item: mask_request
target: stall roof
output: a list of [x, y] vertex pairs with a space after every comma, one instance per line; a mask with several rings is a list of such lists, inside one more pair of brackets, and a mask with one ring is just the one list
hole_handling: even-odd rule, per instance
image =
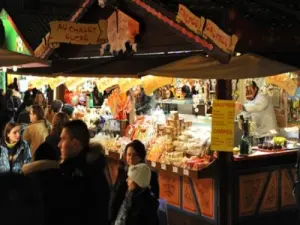
[[9, 51], [4, 49], [0, 49], [0, 67], [9, 67], [16, 66], [24, 68], [33, 67], [48, 67], [49, 65], [48, 61], [40, 59], [35, 57]]
[[59, 60], [53, 61], [51, 67], [45, 68], [27, 68], [21, 69], [14, 73], [16, 74], [54, 77], [64, 75], [64, 76], [79, 77], [137, 77], [138, 72], [144, 71], [170, 63], [190, 56], [196, 53], [184, 53], [180, 54], [172, 54], [150, 55], [136, 55], [119, 57], [92, 58], [88, 59], [79, 59]]
[[222, 64], [219, 62], [210, 58], [198, 55], [197, 56], [193, 56], [152, 69], [139, 74], [139, 76], [152, 75], [157, 76], [174, 77], [202, 79], [234, 79], [253, 78], [270, 76], [279, 74], [287, 72], [291, 72], [299, 70], [298, 68], [284, 64], [280, 62], [273, 60], [268, 59], [264, 57], [253, 54], [245, 54], [245, 55], [234, 57], [231, 59], [230, 63], [226, 64]]

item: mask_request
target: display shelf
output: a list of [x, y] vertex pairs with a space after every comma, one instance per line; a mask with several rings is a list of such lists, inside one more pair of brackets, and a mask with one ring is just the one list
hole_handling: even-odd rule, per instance
[[277, 157], [285, 155], [292, 155], [297, 153], [298, 149], [294, 149], [292, 150], [278, 151], [268, 152], [258, 151], [254, 151], [253, 153], [246, 156], [234, 155], [233, 157], [234, 161], [238, 161], [253, 160], [266, 158], [271, 157]]
[[[159, 162], [149, 161], [147, 160], [146, 162], [153, 170], [162, 171], [180, 176], [186, 176], [192, 178], [196, 178], [196, 179], [200, 177], [200, 173], [205, 169], [214, 164], [215, 160], [212, 161], [208, 164], [202, 167], [201, 169], [197, 170], [185, 169], [177, 166], [166, 164], [161, 163]], [[117, 161], [121, 159], [120, 154], [120, 153], [112, 151], [105, 150], [105, 156], [109, 158]]]

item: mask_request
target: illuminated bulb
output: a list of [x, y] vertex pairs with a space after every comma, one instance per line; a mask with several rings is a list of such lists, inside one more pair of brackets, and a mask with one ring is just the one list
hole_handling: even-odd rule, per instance
[[237, 51], [236, 56], [240, 56], [242, 54], [238, 52]]
[[17, 66], [13, 66], [13, 70], [15, 73], [18, 69]]
[[5, 67], [3, 67], [2, 70], [3, 72], [7, 72], [7, 68]]

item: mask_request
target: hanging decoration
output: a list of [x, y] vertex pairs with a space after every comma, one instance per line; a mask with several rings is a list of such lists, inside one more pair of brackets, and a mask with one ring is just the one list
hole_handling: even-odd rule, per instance
[[137, 52], [137, 45], [135, 42], [135, 36], [140, 33], [139, 32], [139, 23], [124, 13], [119, 10], [116, 10], [108, 19], [107, 23], [108, 28], [107, 26], [108, 45], [102, 45], [100, 50], [100, 54], [103, 55], [109, 44], [109, 50], [111, 54], [115, 53], [124, 52], [127, 50], [126, 45], [129, 44], [133, 51]]

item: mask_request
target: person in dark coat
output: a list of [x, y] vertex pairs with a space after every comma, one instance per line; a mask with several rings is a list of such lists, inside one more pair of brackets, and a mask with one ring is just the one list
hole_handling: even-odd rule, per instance
[[[145, 162], [146, 150], [144, 144], [138, 140], [134, 140], [126, 146], [125, 151], [126, 166], [121, 160], [116, 181], [112, 189], [110, 202], [109, 207], [109, 218], [110, 222], [114, 221], [115, 219], [128, 190], [127, 183], [127, 178], [128, 166], [140, 164]], [[157, 173], [151, 170], [151, 177], [150, 184], [151, 190], [156, 198], [159, 199], [159, 186]]]
[[60, 167], [63, 173], [66, 188], [68, 192], [67, 197], [68, 206], [64, 211], [66, 221], [73, 225], [77, 224], [92, 225], [108, 225], [108, 205], [110, 192], [107, 178], [105, 174], [106, 162], [101, 145], [96, 144], [92, 145], [89, 144], [90, 139], [88, 127], [82, 120], [74, 120], [67, 123], [63, 129], [60, 138], [59, 146], [61, 153], [61, 158], [62, 162]]
[[43, 204], [40, 192], [37, 186], [33, 180], [23, 175], [14, 173], [0, 173], [0, 196], [1, 220], [1, 224], [10, 225], [43, 225]]
[[[32, 105], [32, 99], [31, 92], [27, 90], [26, 92], [25, 90], [23, 101], [17, 111], [15, 116], [15, 120], [19, 122], [18, 123], [23, 123], [23, 121], [30, 123], [29, 110], [25, 108], [27, 108]], [[20, 118], [20, 114], [22, 113], [21, 120]], [[26, 114], [26, 116], [23, 115]], [[20, 122], [19, 121], [20, 119]]]
[[58, 145], [60, 141], [60, 136], [63, 128], [66, 123], [69, 122], [69, 117], [66, 113], [62, 112], [58, 112], [60, 113], [55, 114], [53, 119], [52, 122], [52, 129], [50, 135], [48, 135], [45, 141], [47, 143], [51, 145], [54, 150], [56, 150], [57, 153], [60, 157], [60, 150], [58, 147]]
[[8, 118], [13, 119], [15, 115], [16, 109], [14, 104], [13, 97], [12, 98], [13, 93], [12, 89], [7, 89], [5, 96], [5, 105], [4, 103], [5, 109], [5, 113], [10, 117]]
[[128, 179], [127, 181], [128, 191], [124, 200], [123, 201], [119, 211], [118, 212], [116, 219], [113, 223], [113, 225], [158, 225], [159, 221], [157, 212], [159, 204], [158, 200], [153, 194], [150, 189], [151, 170], [148, 165], [144, 163], [139, 164], [130, 166], [128, 172]]
[[37, 184], [40, 189], [42, 196], [44, 205], [45, 213], [45, 225], [57, 225], [68, 224], [64, 222], [64, 203], [65, 205], [64, 196], [65, 196], [64, 189], [64, 185], [60, 168], [59, 162], [60, 158], [56, 151], [52, 147], [52, 146], [46, 143], [42, 143], [36, 151], [34, 157], [35, 161], [24, 165], [22, 169], [23, 174], [32, 178]]

